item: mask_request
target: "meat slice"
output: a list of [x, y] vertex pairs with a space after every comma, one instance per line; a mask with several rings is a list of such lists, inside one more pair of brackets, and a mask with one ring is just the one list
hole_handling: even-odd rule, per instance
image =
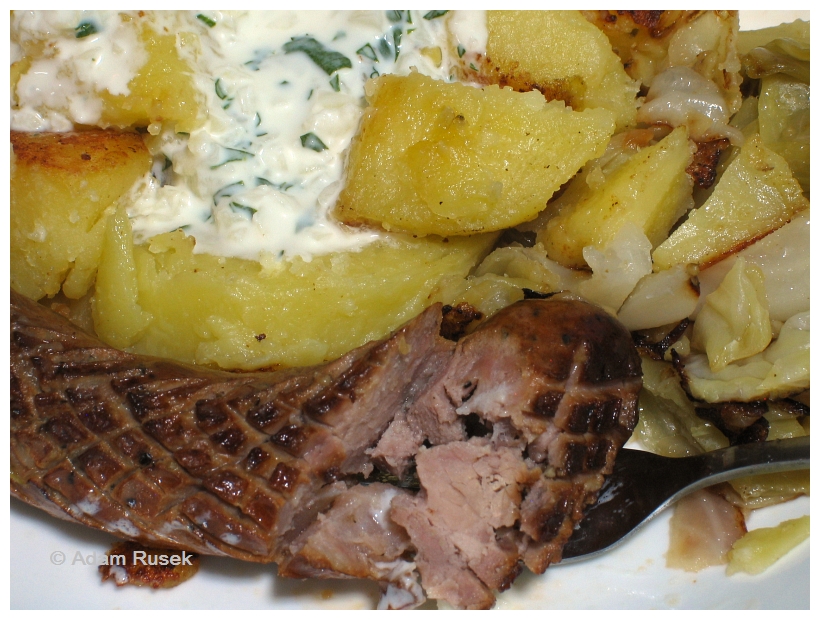
[[[125, 353], [106, 346], [57, 315], [11, 291], [11, 494], [52, 514], [147, 544], [277, 564], [283, 577], [371, 578], [382, 584], [382, 608], [405, 608], [419, 605], [427, 594], [463, 609], [493, 606], [495, 590], [507, 589], [525, 565], [538, 573], [557, 560], [585, 506], [593, 500], [618, 451], [635, 426], [641, 365], [628, 332], [604, 312], [585, 303], [568, 299], [526, 300], [501, 311], [455, 343], [440, 336], [442, 306], [433, 306], [382, 341], [369, 343], [326, 365], [271, 373], [228, 373]], [[389, 473], [406, 482], [416, 472], [418, 491], [372, 481]]]
[[[530, 467], [521, 457], [521, 448], [496, 446], [484, 438], [474, 438], [467, 441], [455, 442], [420, 450], [416, 459], [418, 475], [424, 491], [414, 498], [402, 498], [394, 503], [391, 518], [407, 529], [418, 550], [416, 558], [427, 590], [433, 596], [459, 602], [459, 606], [482, 609], [494, 600], [490, 590], [506, 589], [520, 572], [518, 548], [514, 539], [498, 536], [496, 532], [510, 530], [520, 518], [521, 492], [526, 483], [540, 477], [540, 469]], [[467, 595], [461, 593], [461, 588], [470, 590]]]
[[373, 447], [404, 402], [411, 398], [428, 359], [456, 345], [437, 336], [442, 310], [434, 306], [383, 341], [369, 343], [324, 366], [272, 373], [227, 373], [128, 354], [107, 347], [51, 311], [11, 291], [11, 346], [12, 406], [11, 420], [12, 494], [55, 515], [151, 544], [256, 561], [288, 561], [290, 544], [347, 488], [343, 478], [372, 470], [366, 451]]
[[[560, 552], [587, 505], [594, 500], [619, 450], [637, 424], [637, 399], [641, 384], [640, 361], [628, 332], [604, 312], [584, 302], [555, 298], [535, 303], [531, 300], [507, 307], [459, 342], [446, 369], [402, 419], [393, 423], [383, 437], [390, 438], [394, 425], [414, 429], [418, 447], [426, 442], [434, 447], [417, 450], [416, 463], [422, 491], [416, 498], [397, 501], [391, 515], [407, 529], [418, 552], [417, 561], [425, 590], [436, 592], [460, 608], [486, 607], [494, 601], [491, 591], [506, 588], [520, 571], [520, 561], [539, 574], [562, 557]], [[460, 424], [465, 437], [439, 443], [440, 427], [451, 428]], [[484, 429], [483, 437], [467, 438], [469, 428]]]

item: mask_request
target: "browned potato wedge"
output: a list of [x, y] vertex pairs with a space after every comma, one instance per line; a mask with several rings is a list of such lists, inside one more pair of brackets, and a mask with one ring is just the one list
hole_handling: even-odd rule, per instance
[[112, 206], [117, 199], [131, 188], [135, 181], [151, 169], [151, 157], [138, 134], [96, 130], [85, 132], [56, 134], [52, 133], [31, 134], [11, 132], [12, 160], [10, 185], [11, 265], [11, 285], [20, 292], [34, 299], [55, 295], [62, 287], [66, 296], [76, 299], [84, 295], [93, 281], [100, 257], [104, 229]]
[[607, 108], [615, 114], [617, 128], [622, 129], [635, 123], [638, 84], [629, 77], [606, 37], [578, 12], [565, 11], [487, 11], [488, 42], [486, 58], [474, 59], [465, 57], [465, 72], [472, 79], [470, 63], [475, 63], [479, 81], [511, 86], [517, 90], [539, 89], [549, 100], [560, 99], [577, 110], [599, 107]]
[[532, 219], [545, 208], [547, 200], [589, 159], [601, 155], [614, 128], [612, 112], [601, 108], [576, 112], [559, 102], [546, 102], [539, 92], [520, 93], [493, 85], [480, 89], [457, 83], [447, 83], [415, 73], [405, 77], [385, 75], [368, 84], [368, 106], [358, 136], [353, 142], [349, 157], [346, 184], [334, 212], [344, 223], [378, 225], [386, 229], [416, 234], [461, 235], [500, 230]]
[[688, 219], [653, 251], [654, 270], [660, 271], [681, 263], [711, 264], [745, 247], [783, 225], [799, 212], [809, 207], [809, 203], [791, 172], [787, 163], [782, 157], [764, 146], [759, 136], [755, 134], [746, 141], [739, 154], [726, 169], [707, 202], [689, 214]]
[[685, 171], [692, 160], [693, 149], [685, 128], [679, 127], [656, 144], [642, 149], [633, 155], [596, 187], [581, 175], [572, 180], [563, 194], [550, 205], [557, 213], [538, 234], [538, 240], [543, 243], [550, 258], [568, 267], [586, 267], [582, 248], [589, 246], [601, 250], [612, 241], [624, 225], [630, 222], [640, 227], [654, 248], [662, 242], [677, 219], [684, 214], [691, 201], [692, 181]]

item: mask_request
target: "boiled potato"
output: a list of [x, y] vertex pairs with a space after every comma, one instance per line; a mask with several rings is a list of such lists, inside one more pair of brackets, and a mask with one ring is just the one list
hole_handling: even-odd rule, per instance
[[189, 33], [156, 33], [149, 27], [143, 24], [140, 35], [148, 55], [148, 60], [129, 83], [130, 94], [126, 95], [113, 95], [106, 91], [98, 93], [103, 101], [102, 125], [121, 127], [149, 127], [153, 124], [169, 124], [179, 132], [189, 132], [201, 126], [205, 120], [205, 100], [195, 87], [191, 68], [180, 56], [176, 46], [176, 40], [179, 35], [181, 45], [193, 46], [198, 44], [196, 36]]
[[11, 285], [20, 292], [34, 299], [55, 295], [62, 288], [67, 297], [76, 299], [85, 295], [92, 283], [99, 261], [104, 231], [114, 202], [131, 188], [135, 181], [150, 170], [152, 160], [139, 134], [104, 131], [89, 131], [63, 134], [46, 133], [34, 134], [11, 132], [12, 166], [10, 181], [10, 240]]
[[543, 243], [550, 258], [568, 267], [582, 267], [586, 265], [583, 255], [583, 247], [590, 246], [600, 250], [607, 246], [626, 223], [630, 222], [640, 226], [654, 248], [664, 240], [673, 224], [684, 212], [692, 191], [692, 182], [685, 170], [692, 159], [693, 150], [684, 127], [680, 127], [656, 144], [640, 150], [595, 187], [587, 177], [580, 176], [572, 181], [566, 191], [549, 208], [557, 213], [538, 233], [538, 241]]
[[729, 563], [726, 573], [730, 575], [739, 572], [745, 572], [751, 574], [759, 574], [809, 537], [810, 533], [810, 517], [806, 515], [798, 518], [785, 521], [774, 527], [760, 528], [749, 532], [734, 543], [729, 554]]
[[480, 89], [457, 83], [447, 83], [414, 73], [408, 76], [384, 75], [368, 84], [368, 106], [359, 133], [351, 146], [345, 187], [336, 206], [335, 216], [347, 223], [379, 225], [386, 229], [416, 234], [461, 235], [503, 229], [534, 218], [554, 192], [590, 158], [601, 155], [614, 129], [612, 112], [599, 108], [577, 113], [560, 102], [547, 103], [539, 92], [519, 93], [493, 85]]
[[[103, 101], [98, 125], [105, 128], [112, 127], [120, 128], [149, 127], [152, 133], [159, 133], [159, 125], [166, 123], [178, 132], [189, 132], [201, 126], [205, 120], [205, 100], [195, 87], [192, 68], [181, 56], [177, 48], [177, 38], [181, 46], [194, 48], [199, 45], [198, 37], [191, 33], [159, 33], [147, 24], [148, 17], [136, 18], [121, 13], [121, 18], [126, 26], [133, 29], [146, 54], [146, 61], [128, 84], [128, 94], [115, 95], [104, 89], [93, 93]], [[24, 56], [10, 66], [12, 105], [16, 105], [16, 89], [20, 78], [31, 70], [32, 61], [48, 57], [53, 51], [45, 48], [42, 41], [26, 39], [19, 42]], [[79, 78], [75, 75], [60, 74], [59, 78], [70, 84]], [[69, 110], [55, 109], [60, 113], [72, 118]]]
[[119, 207], [106, 228], [103, 239], [101, 259], [95, 283], [95, 294], [92, 298], [92, 315], [95, 331], [104, 338], [107, 343], [122, 350], [137, 340], [144, 332], [153, 317], [141, 309], [138, 302], [139, 291], [134, 260], [134, 248], [130, 222], [123, 207]]
[[250, 369], [268, 366], [306, 366], [332, 359], [372, 339], [381, 338], [428, 306], [430, 297], [444, 276], [464, 277], [494, 242], [495, 234], [445, 240], [433, 237], [418, 239], [396, 235], [394, 240], [374, 243], [357, 252], [315, 256], [309, 263], [298, 258], [267, 271], [259, 262], [193, 253], [194, 239], [179, 231], [156, 236], [146, 245], [136, 245], [129, 253], [130, 231], [126, 217], [112, 220], [101, 270], [94, 299], [95, 328], [103, 340], [139, 352], [201, 364]]
[[764, 146], [759, 136], [755, 135], [746, 140], [739, 154], [723, 174], [707, 202], [689, 214], [688, 219], [669, 236], [653, 253], [654, 269], [658, 271], [683, 263], [711, 264], [751, 243], [783, 225], [797, 213], [810, 205], [803, 195], [801, 187], [792, 175], [787, 163], [783, 158]]
[[601, 107], [614, 112], [618, 130], [635, 124], [638, 86], [627, 74], [605, 35], [590, 23], [578, 11], [487, 11], [487, 29], [488, 33], [486, 61], [476, 66], [485, 80], [523, 90], [538, 89], [549, 99], [561, 99], [576, 110]]

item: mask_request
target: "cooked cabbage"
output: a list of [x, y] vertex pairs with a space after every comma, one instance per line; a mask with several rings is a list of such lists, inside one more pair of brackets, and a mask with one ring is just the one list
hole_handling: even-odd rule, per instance
[[694, 354], [685, 359], [684, 374], [688, 390], [693, 397], [710, 403], [735, 401], [748, 402], [753, 400], [782, 398], [808, 389], [810, 382], [810, 312], [803, 312], [795, 315], [784, 323], [777, 338], [762, 352], [740, 361], [731, 363], [719, 371], [711, 371], [706, 354]]
[[667, 270], [646, 275], [637, 284], [618, 312], [617, 317], [621, 323], [631, 331], [642, 330], [677, 323], [693, 314], [698, 303], [699, 292], [692, 282], [689, 266], [681, 264]]
[[729, 446], [729, 440], [712, 424], [697, 416], [694, 405], [681, 388], [679, 376], [669, 363], [642, 357], [643, 387], [639, 399], [639, 422], [635, 430], [635, 435], [645, 447], [653, 452], [667, 456], [680, 457]]
[[737, 259], [741, 257], [749, 263], [758, 266], [765, 275], [765, 286], [769, 307], [770, 319], [778, 323], [777, 327], [793, 315], [810, 310], [810, 210], [806, 209], [795, 217], [787, 224], [737, 253], [700, 272], [699, 277], [702, 301], [718, 287]]
[[675, 66], [656, 76], [643, 104], [638, 112], [638, 121], [648, 124], [664, 124], [672, 127], [687, 126], [691, 138], [698, 142], [726, 138], [739, 145], [743, 143], [743, 137], [740, 131], [728, 124], [733, 111], [728, 105], [717, 85], [688, 67]]
[[732, 362], [749, 357], [764, 350], [771, 341], [772, 332], [764, 283], [764, 274], [760, 268], [739, 258], [717, 289], [707, 297], [695, 323], [692, 343], [694, 347], [706, 351], [711, 371], [720, 371]]
[[599, 304], [614, 315], [641, 278], [652, 272], [652, 263], [650, 255], [652, 244], [638, 225], [628, 221], [618, 232], [610, 243], [600, 251], [590, 245], [583, 249], [584, 259], [593, 271], [592, 277], [578, 285], [576, 292], [590, 301]]
[[800, 184], [806, 194], [810, 192], [810, 91], [809, 84], [784, 74], [777, 74], [764, 77], [761, 82], [761, 89], [758, 106], [759, 116], [758, 120], [760, 135], [765, 145], [783, 157], [788, 163], [795, 178]]

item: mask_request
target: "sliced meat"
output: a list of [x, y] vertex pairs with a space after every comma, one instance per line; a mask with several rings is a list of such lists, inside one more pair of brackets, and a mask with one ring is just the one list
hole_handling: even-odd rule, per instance
[[[521, 569], [521, 562], [539, 574], [556, 561], [586, 505], [593, 501], [619, 450], [637, 424], [637, 398], [641, 383], [640, 361], [628, 332], [606, 313], [584, 302], [554, 298], [521, 302], [504, 309], [459, 342], [447, 368], [402, 418], [391, 423], [376, 451], [385, 452], [394, 430], [417, 444], [415, 461], [422, 490], [417, 497], [394, 502], [393, 519], [404, 525], [418, 551], [417, 560], [424, 587], [463, 608], [485, 607], [493, 591], [506, 588]], [[467, 438], [470, 427], [492, 429], [490, 434]], [[459, 429], [442, 441], [442, 429]]]
[[290, 544], [347, 486], [341, 480], [351, 473], [367, 473], [373, 468], [365, 451], [373, 447], [406, 399], [411, 399], [425, 364], [438, 350], [452, 350], [455, 344], [438, 337], [441, 307], [433, 307], [383, 341], [370, 343], [325, 366], [274, 373], [233, 373], [214, 371], [120, 352], [105, 346], [51, 311], [11, 291], [11, 371], [16, 415], [11, 420], [12, 494], [54, 514], [151, 544], [256, 561], [286, 560]]
[[[557, 560], [585, 506], [593, 500], [617, 453], [635, 425], [641, 365], [628, 332], [604, 312], [585, 303], [566, 299], [527, 300], [506, 308], [454, 343], [440, 335], [442, 306], [433, 306], [383, 341], [369, 343], [324, 366], [267, 373], [227, 373], [112, 350], [51, 311], [11, 292], [11, 494], [55, 515], [151, 545], [278, 564], [282, 576], [371, 578], [382, 584], [382, 607], [405, 608], [420, 605], [426, 594], [462, 608], [487, 608], [495, 602], [493, 591], [507, 589], [525, 565], [538, 573]], [[407, 478], [416, 472], [421, 490], [414, 491], [370, 480], [388, 477]]]

